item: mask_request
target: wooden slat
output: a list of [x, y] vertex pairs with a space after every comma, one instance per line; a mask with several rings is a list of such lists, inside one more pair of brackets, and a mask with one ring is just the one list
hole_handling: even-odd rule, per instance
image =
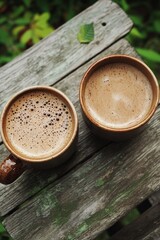
[[160, 190], [158, 191], [157, 191], [150, 196], [149, 199], [150, 203], [154, 206], [160, 203]]
[[[118, 5], [109, 0], [103, 0], [95, 2], [96, 3], [60, 27], [48, 37], [28, 50], [11, 62], [0, 68], [0, 111], [4, 103], [8, 98], [18, 91], [28, 86], [35, 85], [51, 85], [53, 84], [93, 57], [104, 49], [129, 32], [129, 31], [132, 26], [132, 22]], [[85, 44], [80, 44], [77, 39], [77, 34], [82, 24], [94, 22], [95, 34], [94, 41], [87, 45]], [[107, 26], [101, 26], [104, 21]]]
[[[151, 236], [160, 225], [160, 204], [157, 205], [149, 209], [144, 213], [137, 219], [132, 223], [128, 225], [121, 230], [110, 239], [111, 240], [136, 240], [134, 239], [139, 240], [150, 239], [149, 236]], [[156, 239], [152, 238], [155, 240], [157, 240]], [[159, 236], [160, 238], [160, 235]], [[158, 240], [158, 237], [157, 239]]]
[[[75, 106], [78, 114], [80, 128], [79, 131], [79, 141], [77, 151], [76, 153], [69, 163], [59, 169], [47, 171], [41, 171], [37, 172], [31, 170], [26, 172], [14, 183], [8, 186], [0, 185], [0, 216], [5, 215], [27, 199], [32, 196], [43, 188], [51, 182], [61, 176], [70, 169], [78, 163], [91, 156], [105, 145], [107, 144], [107, 142], [101, 141], [92, 135], [84, 123], [80, 112], [80, 108], [78, 100], [79, 84], [82, 76], [91, 63], [106, 55], [111, 54], [117, 53], [126, 54], [137, 56], [134, 50], [128, 43], [126, 40], [120, 40], [115, 44], [96, 57], [59, 82], [55, 85], [58, 89], [63, 91], [71, 99]], [[6, 148], [2, 144], [0, 147], [0, 159], [2, 160], [7, 154]]]
[[159, 226], [155, 229], [145, 237], [140, 240], [159, 240], [160, 238], [160, 226]]
[[69, 240], [92, 239], [101, 231], [109, 227], [118, 219], [123, 216], [136, 205], [143, 200], [160, 187], [160, 143], [159, 145], [160, 133], [159, 123], [160, 117], [160, 108], [159, 108], [147, 128], [138, 136], [129, 141], [120, 143], [113, 143], [103, 149], [85, 162], [73, 169], [73, 171], [66, 175], [56, 182], [52, 183], [38, 194], [34, 197], [30, 199], [9, 216], [5, 218], [4, 223], [11, 236], [16, 240], [48, 240], [52, 239], [57, 240]]

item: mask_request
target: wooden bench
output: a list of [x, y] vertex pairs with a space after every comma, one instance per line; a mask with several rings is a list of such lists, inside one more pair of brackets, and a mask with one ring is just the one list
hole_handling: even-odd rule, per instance
[[128, 225], [123, 228], [114, 235], [111, 239], [112, 240], [119, 240], [117, 239], [126, 240], [150, 240], [156, 240], [160, 239], [160, 202], [154, 206], [150, 208], [141, 215], [134, 221]]
[[[28, 170], [15, 182], [7, 186], [0, 184], [0, 215], [7, 230], [14, 240], [56, 240], [93, 239], [103, 231], [111, 226], [134, 207], [160, 188], [160, 130], [159, 126], [160, 112], [159, 107], [154, 117], [140, 135], [129, 141], [117, 143], [102, 141], [93, 136], [83, 121], [80, 110], [78, 93], [80, 80], [90, 64], [106, 55], [120, 53], [138, 57], [135, 51], [123, 37], [128, 33], [132, 26], [131, 21], [118, 5], [109, 0], [100, 0], [90, 7], [59, 28], [49, 36], [0, 69], [0, 107], [1, 111], [8, 98], [18, 91], [28, 86], [37, 85], [49, 85], [61, 90], [68, 96], [75, 106], [78, 114], [80, 130], [77, 151], [67, 164], [58, 168], [45, 171]], [[77, 42], [77, 34], [82, 23], [94, 23], [95, 35], [94, 41], [86, 45]], [[8, 153], [0, 138], [0, 158], [3, 159]], [[142, 239], [148, 240], [160, 232], [158, 224], [154, 229], [151, 227], [150, 236]], [[137, 223], [139, 227], [143, 221], [139, 219]], [[156, 213], [160, 205], [154, 207]], [[140, 236], [137, 231], [136, 240]], [[119, 239], [123, 240], [122, 235]]]

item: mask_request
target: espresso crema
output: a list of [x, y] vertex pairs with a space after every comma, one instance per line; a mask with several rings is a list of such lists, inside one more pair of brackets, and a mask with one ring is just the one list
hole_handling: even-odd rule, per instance
[[12, 148], [19, 152], [22, 156], [31, 158], [35, 159], [39, 159], [44, 158], [55, 155], [61, 151], [69, 142], [73, 133], [72, 114], [65, 101], [61, 98], [55, 94], [49, 91], [38, 90], [34, 90], [29, 92], [24, 93], [17, 98], [10, 106], [7, 112], [6, 117], [6, 121], [5, 130], [8, 141]]
[[145, 75], [139, 70], [133, 66], [129, 65], [125, 63], [111, 63], [100, 67], [91, 74], [88, 80], [85, 88], [84, 101], [87, 110], [90, 116], [94, 118], [97, 122], [105, 127], [116, 128], [127, 128], [136, 125], [142, 121], [146, 116], [150, 110], [152, 102], [153, 95], [151, 86], [149, 81]]

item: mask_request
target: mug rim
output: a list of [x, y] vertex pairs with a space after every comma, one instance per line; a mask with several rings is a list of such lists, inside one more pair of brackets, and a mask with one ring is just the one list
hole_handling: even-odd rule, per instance
[[[157, 79], [151, 69], [143, 62], [137, 58], [129, 55], [123, 54], [113, 54], [104, 57], [91, 64], [89, 68], [88, 68], [83, 76], [81, 81], [80, 83], [79, 94], [80, 104], [82, 109], [84, 113], [91, 123], [105, 131], [108, 131], [117, 133], [121, 133], [131, 131], [136, 129], [142, 126], [150, 120], [156, 110], [157, 107], [159, 102], [159, 96], [160, 92], [159, 91], [159, 87]], [[129, 127], [119, 128], [106, 126], [97, 121], [87, 110], [85, 106], [85, 102], [83, 100], [85, 87], [83, 87], [85, 83], [87, 80], [88, 75], [92, 72], [93, 69], [101, 63], [106, 61], [110, 59], [128, 59], [132, 61], [137, 63], [142, 66], [149, 72], [152, 77], [152, 81], [153, 81], [156, 87], [156, 99], [150, 113], [148, 113], [142, 121], [134, 125]], [[120, 61], [117, 61], [117, 63], [120, 63]], [[128, 63], [128, 64], [132, 65], [129, 63]]]
[[[76, 137], [78, 130], [78, 119], [76, 111], [74, 106], [67, 96], [61, 91], [53, 87], [42, 85], [38, 86], [33, 86], [22, 89], [24, 90], [19, 91], [12, 96], [7, 102], [4, 107], [1, 114], [0, 123], [0, 131], [2, 138], [3, 142], [6, 147], [14, 156], [23, 161], [32, 163], [45, 162], [47, 161], [56, 159], [56, 158], [61, 156], [71, 145], [74, 141]], [[62, 148], [59, 152], [55, 154], [51, 154], [50, 156], [38, 159], [31, 158], [20, 154], [20, 153], [17, 149], [17, 152], [9, 145], [6, 139], [6, 137], [3, 130], [3, 124], [5, 120], [5, 115], [9, 106], [17, 97], [26, 92], [28, 92], [34, 90], [46, 90], [55, 93], [60, 96], [64, 99], [70, 108], [71, 110], [74, 122], [73, 127], [73, 132], [70, 139], [64, 148]]]

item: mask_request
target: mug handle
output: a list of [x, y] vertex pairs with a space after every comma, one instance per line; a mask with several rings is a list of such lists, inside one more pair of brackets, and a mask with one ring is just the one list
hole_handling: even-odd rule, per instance
[[22, 161], [16, 158], [11, 154], [0, 164], [0, 183], [5, 184], [9, 184], [15, 181], [26, 169], [26, 167]]

